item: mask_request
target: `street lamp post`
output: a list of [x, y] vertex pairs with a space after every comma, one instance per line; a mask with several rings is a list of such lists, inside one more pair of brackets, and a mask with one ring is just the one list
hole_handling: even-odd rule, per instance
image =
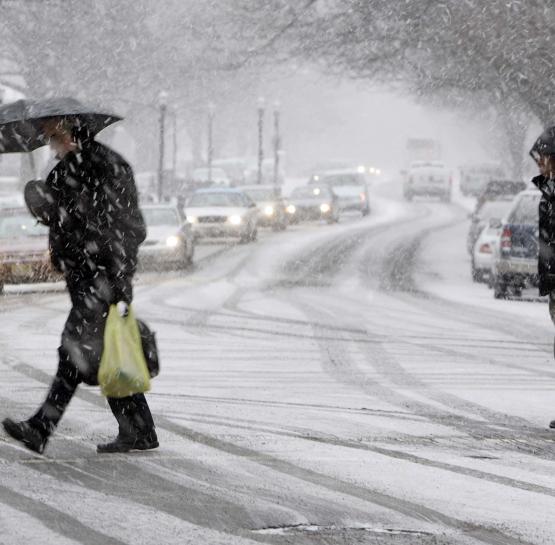
[[173, 114], [173, 137], [172, 170], [172, 182], [174, 190], [175, 190], [177, 182], [177, 171], [176, 173], [177, 165], [177, 113], [174, 109]]
[[208, 179], [209, 182], [212, 182], [212, 175], [213, 153], [213, 125], [215, 109], [215, 105], [212, 103], [208, 103], [208, 120], [207, 143], [207, 157]]
[[257, 182], [258, 184], [262, 184], [262, 168], [264, 156], [263, 145], [264, 116], [265, 110], [265, 100], [261, 96], [258, 100], [258, 159]]
[[277, 193], [277, 189], [279, 182], [279, 164], [281, 143], [280, 130], [280, 102], [275, 100], [274, 105], [274, 166], [273, 179], [274, 187]]
[[167, 101], [168, 95], [166, 91], [161, 91], [158, 96], [159, 114], [159, 153], [158, 176], [158, 201], [161, 202], [163, 195], [163, 186], [164, 164], [164, 153], [165, 131], [165, 120], [167, 108]]

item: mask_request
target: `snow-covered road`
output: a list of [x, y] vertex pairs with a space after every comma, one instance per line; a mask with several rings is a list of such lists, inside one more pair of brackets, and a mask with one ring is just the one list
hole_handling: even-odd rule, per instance
[[[82, 388], [43, 457], [35, 456], [0, 435], [0, 544], [249, 544], [552, 544], [555, 527], [555, 434], [545, 428], [555, 413], [555, 366], [553, 360], [553, 331], [544, 302], [495, 300], [486, 287], [471, 283], [465, 247], [466, 211], [455, 205], [381, 199], [368, 219], [351, 219], [334, 226], [313, 225], [265, 235], [258, 244], [225, 248], [202, 260], [194, 272], [142, 276], [136, 290], [136, 312], [157, 331], [163, 369], [149, 397], [162, 447], [154, 452], [97, 456], [94, 445], [115, 433], [115, 422], [97, 389]], [[18, 418], [28, 416], [42, 399], [56, 365], [56, 348], [69, 303], [64, 293], [8, 295], [0, 303], [2, 393], [2, 413]]]

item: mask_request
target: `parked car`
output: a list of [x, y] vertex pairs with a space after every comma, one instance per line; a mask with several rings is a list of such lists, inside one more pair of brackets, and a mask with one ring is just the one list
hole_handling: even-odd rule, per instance
[[501, 228], [501, 233], [494, 257], [491, 282], [493, 286], [495, 298], [505, 298], [510, 290], [516, 296], [520, 296], [523, 288], [529, 286], [536, 286], [538, 282], [537, 272], [539, 248], [539, 229], [538, 225], [539, 217], [539, 205], [541, 194], [538, 190], [526, 190], [516, 196]]
[[157, 267], [171, 267], [182, 268], [190, 266], [193, 262], [194, 252], [194, 241], [191, 226], [181, 215], [177, 207], [169, 204], [155, 204], [141, 207], [147, 228], [147, 237], [139, 249], [139, 263], [143, 268]]
[[460, 167], [460, 190], [463, 195], [477, 196], [481, 194], [489, 181], [503, 179], [505, 176], [504, 170], [501, 164], [496, 162], [466, 165]]
[[48, 242], [48, 228], [38, 223], [23, 206], [15, 208], [3, 208], [0, 215], [0, 293], [2, 293], [6, 283], [26, 283], [57, 280], [62, 278], [51, 266]]
[[196, 191], [187, 201], [185, 207], [185, 214], [192, 227], [195, 238], [201, 238], [238, 237], [242, 243], [256, 240], [257, 235], [258, 211], [256, 204], [242, 190], [227, 188], [209, 188]]
[[369, 195], [367, 179], [365, 174], [356, 170], [348, 169], [325, 171], [319, 174], [312, 175], [308, 185], [324, 186], [332, 190], [337, 199], [336, 202], [340, 212], [347, 211], [358, 211], [364, 216], [368, 215], [370, 211]]
[[451, 198], [452, 182], [452, 178], [451, 171], [442, 163], [438, 161], [417, 161], [412, 163], [406, 174], [405, 180], [403, 186], [403, 192], [405, 200], [410, 201], [416, 196], [433, 197], [438, 197], [445, 202], [450, 202]]
[[339, 207], [337, 202], [337, 198], [332, 190], [327, 187], [309, 185], [295, 188], [288, 199], [288, 203], [286, 210], [289, 214], [291, 223], [296, 223], [309, 220], [324, 220], [329, 223], [333, 223], [339, 221]]
[[222, 168], [213, 167], [212, 169], [204, 168], [198, 168], [193, 171], [192, 176], [192, 181], [195, 183], [212, 183], [216, 185], [228, 187], [231, 185], [230, 179], [226, 173]]
[[510, 207], [513, 199], [510, 195], [502, 196], [497, 200], [483, 202], [480, 207], [475, 210], [470, 216], [471, 221], [467, 236], [467, 251], [472, 256], [476, 242], [484, 228], [486, 228], [491, 218], [502, 219]]
[[270, 185], [257, 185], [255, 186], [244, 186], [240, 188], [256, 203], [258, 210], [258, 225], [264, 227], [270, 227], [275, 230], [283, 230], [287, 228], [288, 221], [285, 202], [281, 195], [281, 188]]
[[473, 246], [471, 257], [471, 269], [472, 279], [477, 282], [490, 282], [492, 277], [492, 272], [494, 256], [500, 239], [502, 225], [502, 221], [512, 205], [512, 200], [486, 202], [480, 213], [480, 220], [484, 225], [480, 232]]

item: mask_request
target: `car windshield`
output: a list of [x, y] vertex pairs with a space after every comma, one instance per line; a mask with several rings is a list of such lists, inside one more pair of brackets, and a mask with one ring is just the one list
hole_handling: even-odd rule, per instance
[[292, 198], [309, 199], [319, 199], [327, 197], [328, 198], [330, 197], [330, 193], [327, 189], [318, 187], [298, 187], [292, 192], [291, 196]]
[[526, 224], [530, 224], [534, 225], [539, 223], [539, 203], [540, 197], [533, 195], [526, 195], [521, 197], [516, 207], [511, 214], [510, 221], [511, 223]]
[[276, 198], [273, 189], [249, 189], [244, 191], [253, 201], [257, 202], [274, 200]]
[[243, 207], [247, 206], [245, 197], [242, 194], [233, 192], [209, 192], [205, 193], [198, 193], [192, 196], [188, 206], [191, 207]]
[[39, 224], [33, 217], [22, 214], [20, 215], [13, 215], [0, 218], [0, 238], [14, 238], [34, 236], [48, 236], [48, 229], [45, 225]]
[[512, 203], [512, 200], [502, 200], [500, 201], [494, 201], [486, 202], [480, 209], [477, 214], [480, 219], [486, 220], [491, 218], [495, 218], [499, 219], [503, 218], [505, 214], [509, 209]]
[[354, 174], [339, 174], [337, 175], [327, 175], [320, 178], [322, 183], [332, 187], [351, 186], [359, 186], [364, 185], [364, 182], [360, 175]]
[[162, 226], [164, 225], [179, 226], [179, 218], [176, 210], [169, 208], [147, 208], [142, 210], [147, 226]]

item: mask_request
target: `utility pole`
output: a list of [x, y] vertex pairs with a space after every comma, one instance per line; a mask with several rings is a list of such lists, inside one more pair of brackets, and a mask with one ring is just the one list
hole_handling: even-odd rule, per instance
[[264, 156], [263, 145], [264, 116], [265, 110], [265, 100], [261, 96], [258, 100], [258, 161], [257, 182], [259, 185], [262, 184], [262, 169]]
[[209, 182], [213, 182], [212, 177], [213, 151], [213, 123], [215, 110], [215, 106], [211, 101], [208, 105], [208, 116], [207, 139], [207, 157], [208, 179]]
[[275, 100], [274, 105], [274, 163], [273, 182], [274, 186], [274, 190], [277, 195], [277, 191], [279, 183], [279, 164], [281, 143], [280, 130], [280, 102]]
[[168, 95], [166, 91], [161, 91], [158, 96], [159, 114], [159, 153], [158, 176], [158, 202], [162, 202], [163, 192], [164, 161], [164, 152], [165, 130], [165, 120], [167, 108], [167, 101]]
[[175, 191], [177, 189], [176, 185], [177, 175], [176, 169], [177, 165], [177, 113], [174, 109], [173, 114], [173, 142], [172, 165], [172, 177], [173, 187]]

